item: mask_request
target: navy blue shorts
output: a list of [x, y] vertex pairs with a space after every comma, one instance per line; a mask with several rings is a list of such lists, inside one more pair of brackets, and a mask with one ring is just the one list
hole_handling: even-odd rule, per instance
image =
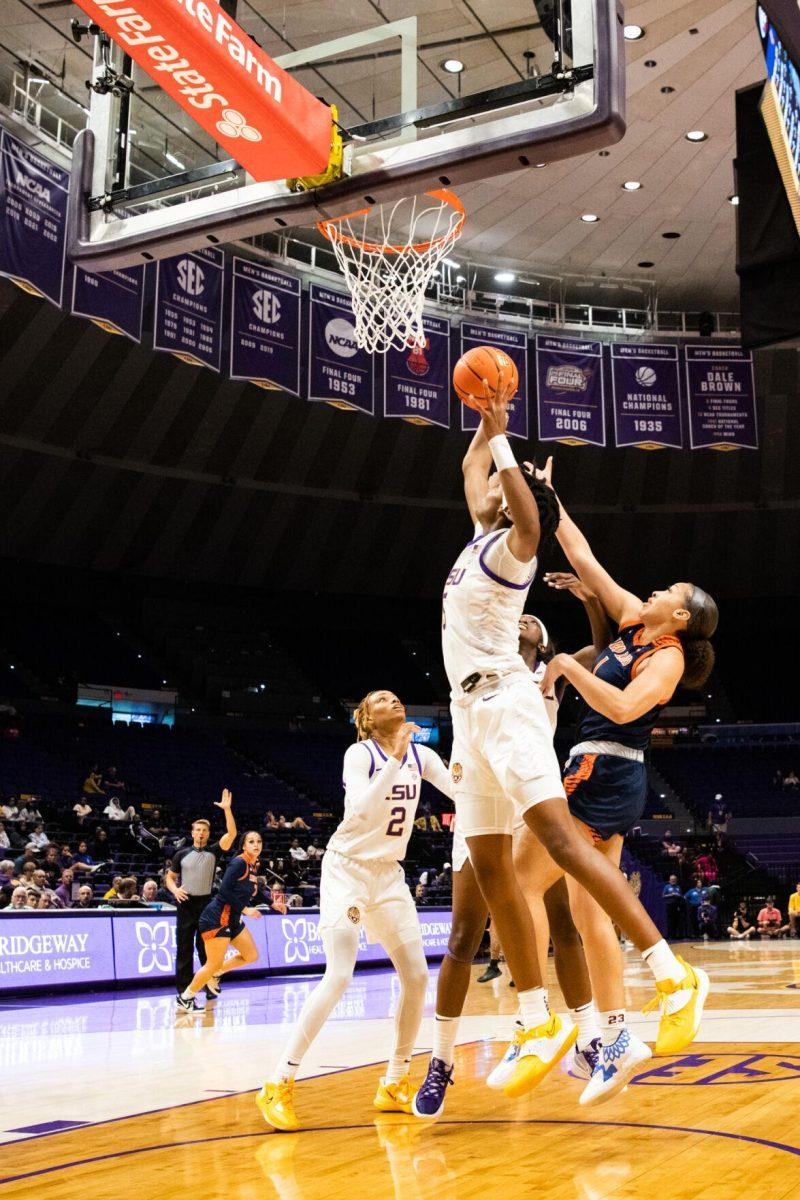
[[598, 840], [605, 840], [616, 834], [625, 835], [642, 816], [647, 796], [647, 772], [645, 764], [618, 756], [603, 754], [581, 754], [568, 760], [564, 775], [564, 785], [571, 814], [588, 826]]
[[206, 941], [217, 938], [236, 939], [245, 929], [243, 922], [235, 925], [229, 925], [206, 928], [200, 927], [199, 931], [203, 940]]

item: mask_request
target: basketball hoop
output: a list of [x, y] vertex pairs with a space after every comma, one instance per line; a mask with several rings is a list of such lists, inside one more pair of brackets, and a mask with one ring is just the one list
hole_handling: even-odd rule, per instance
[[466, 217], [464, 206], [452, 192], [441, 189], [374, 208], [368, 208], [319, 222], [318, 229], [331, 243], [351, 295], [356, 325], [356, 340], [360, 347], [371, 352], [385, 353], [393, 346], [399, 349], [425, 346], [422, 318], [425, 292], [439, 264], [461, 234]]

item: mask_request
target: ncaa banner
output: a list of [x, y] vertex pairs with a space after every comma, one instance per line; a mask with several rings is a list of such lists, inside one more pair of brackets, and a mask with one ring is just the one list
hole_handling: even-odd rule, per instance
[[[504, 330], [494, 326], [477, 325], [470, 322], [463, 322], [460, 327], [461, 337], [461, 353], [480, 345], [490, 345], [502, 350], [515, 362], [519, 376], [519, 386], [516, 394], [509, 403], [508, 410], [509, 417], [507, 435], [527, 439], [529, 435], [528, 410], [528, 390], [527, 335], [523, 332]], [[461, 403], [461, 431], [475, 431], [480, 423], [480, 413]]]
[[62, 303], [65, 265], [65, 228], [69, 178], [68, 172], [4, 130], [0, 142], [0, 272], [30, 294], [47, 299], [59, 307]]
[[221, 250], [201, 249], [159, 261], [157, 265], [154, 329], [154, 349], [169, 351], [189, 365], [206, 366], [219, 373], [221, 366], [221, 346], [224, 268], [224, 256]]
[[721, 451], [730, 451], [742, 448], [758, 449], [757, 423], [752, 354], [734, 346], [706, 345], [686, 345], [684, 349], [689, 413], [690, 443], [692, 449], [709, 448]]
[[449, 320], [423, 316], [423, 327], [426, 339], [424, 348], [409, 347], [401, 351], [392, 346], [384, 356], [384, 416], [402, 418], [417, 425], [436, 425], [450, 429], [450, 325]]
[[325, 170], [330, 157], [332, 129], [331, 110], [275, 63], [215, 0], [76, 0], [80, 7], [213, 139], [258, 182], [315, 174]]
[[102, 273], [90, 273], [77, 266], [73, 271], [72, 313], [77, 316], [86, 317], [107, 333], [126, 336], [137, 343], [141, 342], [144, 301], [144, 289], [145, 267], [133, 267]]
[[570, 445], [606, 445], [602, 347], [600, 342], [536, 335], [536, 351], [539, 441], [557, 441]]
[[359, 348], [356, 341], [354, 319], [350, 296], [313, 283], [309, 290], [309, 330], [308, 397], [310, 401], [325, 402], [344, 410], [362, 412], [374, 417], [373, 356]]
[[677, 345], [612, 343], [610, 348], [616, 447], [635, 446], [642, 449], [682, 448], [683, 442], [681, 418], [679, 353]]
[[301, 286], [299, 278], [242, 258], [233, 257], [231, 329], [230, 378], [236, 380], [247, 380], [265, 389], [285, 391], [294, 395], [300, 395], [300, 318]]

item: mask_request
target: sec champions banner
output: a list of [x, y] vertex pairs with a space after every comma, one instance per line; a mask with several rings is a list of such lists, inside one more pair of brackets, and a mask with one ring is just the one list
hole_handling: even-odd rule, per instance
[[600, 342], [536, 335], [536, 350], [539, 439], [543, 441], [558, 441], [571, 445], [590, 444], [600, 446], [606, 445], [602, 348]]
[[691, 449], [709, 448], [721, 451], [730, 451], [741, 448], [758, 449], [758, 441], [752, 354], [734, 346], [686, 345], [685, 353]]
[[245, 379], [267, 389], [280, 390], [296, 395], [300, 394], [300, 316], [301, 286], [298, 278], [243, 258], [233, 257], [232, 283], [230, 377], [236, 380]]
[[7, 276], [29, 293], [49, 300], [59, 307], [62, 303], [65, 257], [65, 229], [69, 173], [4, 130], [0, 139], [0, 274]]
[[308, 400], [323, 401], [339, 408], [374, 415], [373, 368], [372, 356], [357, 346], [350, 296], [313, 283], [309, 291], [309, 349]]
[[407, 348], [401, 351], [393, 347], [384, 355], [384, 416], [402, 418], [419, 425], [438, 425], [448, 429], [450, 424], [450, 321], [425, 316], [422, 323], [427, 343], [421, 348]]
[[683, 448], [681, 419], [679, 353], [677, 345], [612, 343], [611, 358], [616, 446], [633, 446], [649, 450], [667, 447]]
[[224, 268], [224, 253], [218, 250], [201, 249], [163, 260], [157, 264], [156, 301], [154, 324], [154, 345], [156, 349], [169, 351], [190, 365], [207, 366], [218, 372], [221, 368], [222, 319]]
[[91, 273], [76, 266], [73, 277], [72, 314], [87, 317], [105, 332], [126, 336], [138, 344], [141, 340], [144, 299], [144, 267], [134, 267], [102, 273]]
[[[529, 435], [528, 404], [527, 337], [525, 333], [512, 330], [503, 330], [494, 326], [478, 325], [465, 321], [461, 326], [461, 353], [480, 345], [493, 346], [505, 352], [516, 364], [519, 376], [519, 386], [516, 394], [509, 403], [507, 435], [527, 439]], [[465, 431], [473, 431], [478, 428], [480, 417], [479, 412], [461, 404], [461, 428]]]

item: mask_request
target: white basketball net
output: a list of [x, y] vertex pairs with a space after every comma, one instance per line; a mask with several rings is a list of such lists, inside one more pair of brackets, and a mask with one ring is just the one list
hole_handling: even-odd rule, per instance
[[450, 192], [440, 190], [318, 223], [318, 227], [332, 245], [352, 298], [357, 344], [364, 350], [385, 354], [392, 345], [399, 349], [426, 346], [422, 319], [425, 293], [438, 266], [460, 235], [466, 217], [461, 202]]

